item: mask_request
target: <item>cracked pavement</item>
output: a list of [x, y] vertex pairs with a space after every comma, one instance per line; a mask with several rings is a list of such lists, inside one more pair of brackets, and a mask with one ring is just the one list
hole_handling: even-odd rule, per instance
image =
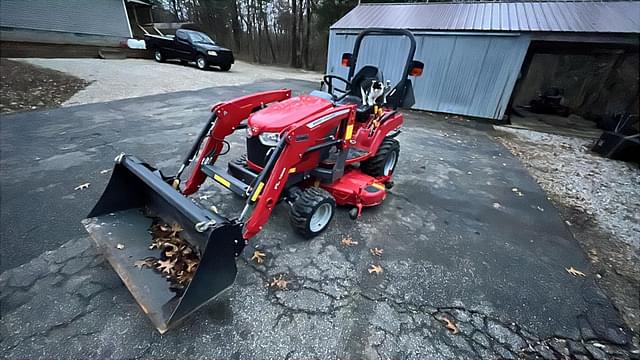
[[[205, 117], [210, 103], [254, 91], [291, 86], [297, 92], [312, 89], [315, 84], [301, 81], [271, 82], [160, 95], [4, 117], [1, 122], [2, 178], [2, 272], [0, 279], [2, 321], [0, 350], [6, 358], [316, 358], [419, 359], [566, 358], [586, 359], [631, 358], [630, 332], [605, 294], [596, 286], [589, 262], [547, 197], [515, 157], [491, 138], [489, 127], [464, 121], [444, 121], [441, 116], [408, 111], [403, 133], [399, 136], [401, 153], [394, 186], [383, 205], [365, 210], [358, 221], [349, 220], [346, 209], [340, 209], [327, 231], [313, 240], [304, 240], [290, 230], [287, 205], [277, 206], [263, 232], [253, 239], [238, 260], [238, 277], [233, 287], [165, 335], [158, 334], [109, 265], [95, 250], [79, 223], [103, 190], [110, 174], [99, 174], [121, 150], [172, 171]], [[215, 205], [224, 215], [240, 210], [242, 201], [209, 181], [195, 198], [205, 206]], [[242, 154], [244, 143], [241, 133], [230, 139], [233, 148], [226, 159]], [[286, 290], [275, 289], [268, 284], [280, 275], [289, 282]], [[257, 248], [266, 254], [265, 262], [259, 265], [250, 257]], [[573, 277], [564, 270], [571, 266], [584, 272], [586, 277]], [[340, 241], [349, 235], [358, 243], [347, 247]], [[382, 274], [367, 271], [373, 263], [383, 267]], [[92, 182], [88, 190], [74, 191], [75, 185]], [[381, 257], [371, 255], [370, 248], [385, 249]]]

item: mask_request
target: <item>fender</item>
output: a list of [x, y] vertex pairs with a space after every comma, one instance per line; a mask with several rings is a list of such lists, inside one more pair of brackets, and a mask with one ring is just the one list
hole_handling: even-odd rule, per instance
[[349, 163], [353, 163], [363, 161], [375, 155], [385, 137], [392, 131], [400, 127], [404, 121], [403, 116], [400, 112], [390, 113], [389, 118], [379, 125], [378, 130], [374, 133], [373, 137], [369, 137], [369, 130], [363, 127], [359, 128], [355, 136], [354, 137], [355, 145], [361, 147], [368, 149], [368, 153], [362, 156], [355, 158], [349, 160]]

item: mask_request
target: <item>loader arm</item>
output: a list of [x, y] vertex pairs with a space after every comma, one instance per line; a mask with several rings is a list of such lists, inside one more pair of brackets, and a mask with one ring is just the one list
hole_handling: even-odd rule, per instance
[[185, 159], [176, 177], [197, 157], [197, 162], [184, 187], [181, 192], [187, 196], [197, 192], [206, 178], [200, 167], [205, 161], [209, 164], [214, 164], [223, 148], [224, 139], [235, 131], [243, 120], [247, 119], [252, 112], [270, 103], [282, 101], [291, 97], [291, 89], [283, 89], [281, 90], [267, 91], [241, 97], [228, 101], [215, 104], [211, 109], [212, 115], [209, 121], [204, 127], [189, 153]]
[[[296, 173], [296, 165], [300, 163], [306, 154], [335, 146], [341, 151], [347, 151], [355, 120], [356, 106], [352, 104], [329, 109], [318, 114], [313, 115], [291, 125], [283, 131], [279, 142], [266, 165], [255, 182], [240, 220], [242, 221], [249, 208], [254, 208], [245, 223], [243, 234], [244, 239], [249, 239], [257, 234], [268, 220], [284, 189], [290, 174]], [[327, 139], [325, 134], [332, 129], [337, 129], [335, 137]]]

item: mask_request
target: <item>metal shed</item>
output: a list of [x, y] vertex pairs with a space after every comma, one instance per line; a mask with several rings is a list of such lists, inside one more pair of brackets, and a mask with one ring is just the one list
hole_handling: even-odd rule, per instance
[[[429, 3], [411, 4], [359, 4], [330, 28], [327, 73], [345, 76], [348, 70], [340, 66], [341, 53], [351, 51], [357, 32], [368, 27], [402, 28], [411, 30], [416, 36], [417, 46], [415, 58], [425, 63], [425, 71], [421, 77], [413, 79], [416, 102], [413, 108], [423, 110], [458, 114], [489, 119], [501, 119], [509, 105], [512, 93], [532, 41], [609, 42], [637, 43], [637, 35], [640, 31], [640, 2], [632, 1], [608, 2], [554, 2]], [[400, 71], [396, 65], [403, 60], [398, 58], [409, 42], [403, 38], [365, 39], [358, 60], [358, 67], [371, 63], [379, 63], [386, 79], [396, 81]]]

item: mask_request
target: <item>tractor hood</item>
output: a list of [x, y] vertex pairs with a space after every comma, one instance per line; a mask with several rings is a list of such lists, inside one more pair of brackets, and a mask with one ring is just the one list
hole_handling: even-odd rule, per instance
[[303, 95], [280, 102], [275, 103], [255, 113], [249, 117], [248, 123], [254, 135], [264, 132], [280, 132], [288, 126], [314, 114], [324, 111], [334, 106], [330, 101], [318, 97], [306, 95]]

